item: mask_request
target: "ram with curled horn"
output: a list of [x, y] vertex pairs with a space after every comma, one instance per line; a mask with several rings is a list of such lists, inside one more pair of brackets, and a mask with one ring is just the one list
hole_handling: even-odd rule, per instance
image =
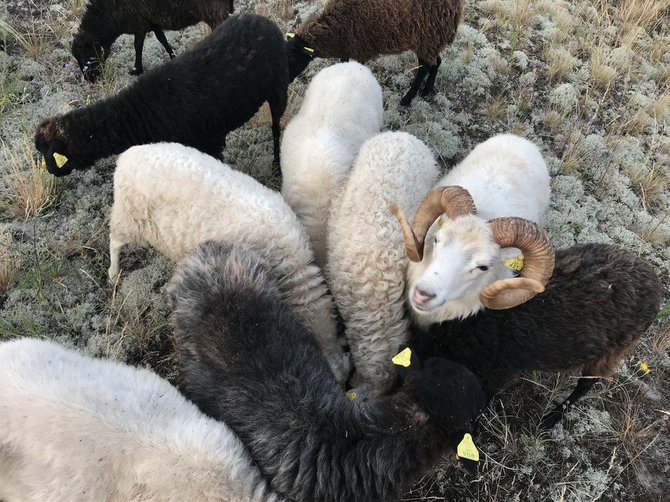
[[[401, 207], [394, 204], [389, 208], [400, 222], [410, 263], [407, 274], [407, 293], [413, 316], [418, 323], [424, 325], [473, 315], [483, 307], [494, 309], [507, 309], [522, 304], [542, 292], [552, 273], [554, 265], [554, 251], [547, 234], [539, 223], [549, 203], [549, 175], [545, 164], [537, 148], [527, 140], [511, 135], [499, 135], [477, 146], [472, 153], [439, 182], [437, 186], [423, 201], [412, 224], [408, 222]], [[523, 254], [523, 266], [519, 275], [506, 264], [505, 256], [509, 254], [508, 248], [517, 248]]]

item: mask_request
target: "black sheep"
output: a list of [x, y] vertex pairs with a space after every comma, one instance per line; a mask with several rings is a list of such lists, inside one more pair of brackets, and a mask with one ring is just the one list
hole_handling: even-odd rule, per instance
[[99, 159], [122, 152], [134, 145], [161, 142], [176, 142], [191, 146], [217, 158], [221, 159], [227, 133], [241, 126], [253, 116], [266, 100], [271, 108], [275, 167], [279, 167], [279, 149], [280, 119], [286, 107], [289, 69], [284, 36], [275, 23], [263, 17], [251, 14], [233, 15], [191, 50], [140, 77], [135, 83], [114, 96], [87, 107], [44, 120], [36, 130], [35, 146], [44, 156], [48, 171], [55, 176], [68, 175], [75, 169], [85, 169]]
[[93, 82], [100, 74], [101, 66], [109, 55], [112, 44], [121, 34], [134, 34], [135, 65], [131, 72], [132, 76], [143, 73], [142, 56], [143, 45], [147, 33], [153, 31], [159, 41], [165, 48], [172, 59], [175, 55], [164, 34], [163, 29], [178, 30], [202, 21], [206, 22], [213, 30], [233, 12], [233, 0], [89, 0], [78, 31], [73, 38], [72, 53], [76, 59], [86, 79]]
[[180, 360], [180, 388], [205, 413], [226, 423], [246, 445], [254, 460], [277, 493], [289, 500], [355, 502], [386, 501], [400, 495], [437, 462], [450, 445], [457, 443], [484, 405], [484, 396], [474, 375], [459, 365], [437, 358], [429, 358], [421, 370], [410, 366], [404, 385], [396, 394], [377, 401], [349, 400], [335, 379], [315, 340], [295, 319], [280, 297], [276, 282], [254, 254], [247, 250], [209, 241], [203, 244], [178, 265], [169, 290], [175, 313], [176, 347]]
[[526, 370], [557, 371], [580, 368], [583, 376], [570, 396], [543, 419], [542, 428], [551, 428], [560, 420], [566, 408], [588, 392], [599, 377], [609, 377], [615, 373], [619, 364], [635, 347], [637, 342], [656, 318], [661, 302], [662, 286], [653, 268], [642, 259], [616, 246], [601, 244], [588, 244], [557, 251], [554, 272], [544, 291], [528, 302], [508, 310], [484, 310], [474, 316], [458, 321], [448, 321], [431, 325], [427, 332], [416, 330], [409, 345], [422, 357], [440, 356], [464, 365], [477, 375], [488, 399]]

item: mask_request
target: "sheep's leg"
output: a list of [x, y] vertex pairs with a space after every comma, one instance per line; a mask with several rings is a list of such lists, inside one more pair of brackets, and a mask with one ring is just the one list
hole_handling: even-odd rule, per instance
[[272, 121], [273, 147], [273, 174], [280, 178], [281, 177], [280, 160], [280, 121], [286, 108], [287, 102], [287, 97], [286, 93], [284, 93], [275, 99], [269, 100], [269, 104], [271, 113]]
[[154, 28], [153, 31], [157, 39], [166, 50], [168, 54], [171, 59], [175, 58], [175, 54], [173, 49], [170, 45], [162, 29], [158, 28]]
[[143, 47], [146, 33], [136, 33], [134, 38], [135, 58], [135, 65], [129, 74], [136, 76], [143, 73], [142, 56]]
[[434, 92], [434, 86], [438, 70], [439, 67], [442, 61], [438, 55], [437, 61], [435, 65], [430, 66], [430, 70], [428, 74], [428, 77], [425, 84], [420, 93], [421, 97], [426, 97]]
[[430, 66], [427, 62], [419, 58], [419, 67], [414, 80], [409, 90], [405, 96], [401, 99], [400, 104], [403, 106], [409, 106], [417, 94], [422, 83], [424, 79], [429, 72]]
[[108, 270], [108, 274], [110, 282], [114, 282], [118, 276], [120, 272], [120, 251], [125, 242], [123, 242], [115, 239], [110, 236], [110, 266]]
[[540, 429], [544, 430], [548, 430], [554, 427], [562, 419], [564, 414], [575, 402], [588, 393], [588, 392], [599, 379], [594, 377], [581, 377], [572, 393], [561, 403], [556, 406], [551, 412], [544, 416], [540, 424]]

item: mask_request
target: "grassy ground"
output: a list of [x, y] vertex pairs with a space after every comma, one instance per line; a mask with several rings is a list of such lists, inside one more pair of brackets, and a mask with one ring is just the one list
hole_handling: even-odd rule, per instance
[[[498, 132], [511, 131], [532, 139], [541, 147], [552, 173], [553, 196], [547, 224], [557, 248], [592, 241], [617, 243], [647, 258], [669, 286], [670, 265], [670, 0], [467, 0], [465, 20], [454, 45], [444, 50], [435, 97], [428, 102], [417, 98], [409, 114], [399, 110], [399, 100], [411, 82], [415, 61], [411, 54], [382, 57], [370, 65], [384, 89], [386, 129], [410, 131], [426, 142], [447, 170], [477, 143]], [[84, 4], [83, 0], [10, 0], [0, 7], [0, 330], [0, 340], [20, 335], [51, 338], [88, 353], [149, 366], [170, 379], [174, 372], [168, 309], [164, 289], [173, 265], [155, 251], [130, 246], [122, 255], [123, 279], [115, 285], [107, 284], [108, 250], [107, 226], [112, 196], [113, 158], [101, 161], [94, 168], [57, 181], [40, 170], [31, 137], [40, 119], [91, 103], [131, 83], [132, 37], [118, 39], [103, 79], [94, 85], [83, 82], [68, 48]], [[570, 375], [529, 375], [495, 401], [483, 419], [484, 432], [477, 442], [483, 454], [479, 474], [473, 478], [449, 459], [402, 500], [571, 501], [670, 500], [670, 306], [666, 300], [659, 318], [616, 380], [600, 386], [551, 433], [539, 433], [536, 424], [553, 399], [565, 396], [575, 381]], [[263, 110], [249, 125], [229, 135], [226, 161], [268, 183], [272, 153], [269, 113]], [[289, 29], [318, 9], [320, 4], [285, 0], [237, 1], [237, 10], [255, 9]], [[331, 61], [317, 61], [292, 87], [287, 120], [297, 108], [309, 78]], [[167, 35], [180, 53], [209, 32], [200, 26]], [[145, 45], [145, 68], [153, 68], [168, 58], [152, 36]], [[637, 366], [643, 360], [652, 370], [643, 376]]]

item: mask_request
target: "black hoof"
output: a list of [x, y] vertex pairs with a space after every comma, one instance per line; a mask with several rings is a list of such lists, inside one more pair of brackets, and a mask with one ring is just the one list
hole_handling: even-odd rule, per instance
[[412, 102], [412, 98], [408, 98], [407, 95], [400, 100], [400, 106], [405, 107], [410, 107]]
[[138, 69], [134, 67], [129, 72], [130, 75], [133, 76], [138, 76], [142, 74], [143, 73], [143, 69]]

